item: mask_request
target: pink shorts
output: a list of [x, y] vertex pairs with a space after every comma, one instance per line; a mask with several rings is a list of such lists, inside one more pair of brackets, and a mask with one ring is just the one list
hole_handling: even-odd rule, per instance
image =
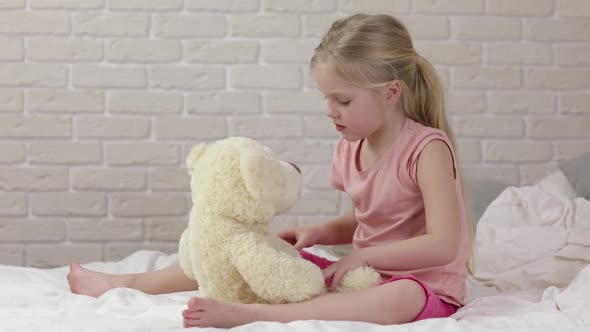
[[[426, 296], [426, 302], [424, 307], [418, 316], [413, 320], [416, 321], [432, 318], [443, 318], [448, 317], [455, 313], [458, 309], [458, 307], [444, 301], [427, 285], [410, 274], [403, 276], [395, 276], [380, 283], [380, 285], [404, 279], [412, 280], [421, 285], [425, 292]], [[321, 269], [324, 269], [335, 262], [302, 250], [300, 253], [303, 258], [313, 263]], [[325, 281], [327, 285], [331, 282], [331, 278]]]

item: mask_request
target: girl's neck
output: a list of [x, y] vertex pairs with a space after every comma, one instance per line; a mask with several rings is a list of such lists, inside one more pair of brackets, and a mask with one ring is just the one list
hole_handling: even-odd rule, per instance
[[396, 111], [390, 112], [391, 116], [385, 119], [385, 122], [380, 129], [365, 139], [364, 147], [379, 154], [389, 148], [399, 136], [401, 132], [407, 117], [403, 111]]

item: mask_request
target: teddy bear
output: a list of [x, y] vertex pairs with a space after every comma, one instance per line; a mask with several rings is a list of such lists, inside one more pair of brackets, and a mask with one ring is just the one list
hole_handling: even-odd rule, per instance
[[[321, 270], [314, 264], [302, 258], [293, 246], [270, 232], [269, 225], [273, 217], [286, 211], [296, 203], [301, 191], [300, 171], [292, 164], [282, 161], [275, 157], [270, 149], [254, 140], [242, 137], [231, 137], [208, 144], [196, 145], [188, 154], [186, 163], [191, 179], [191, 194], [193, 206], [190, 212], [188, 224], [179, 241], [179, 251], [180, 265], [187, 276], [197, 281], [202, 294], [222, 301], [241, 303], [286, 303], [304, 301], [326, 292], [326, 285]], [[380, 279], [380, 275], [368, 267], [349, 272], [343, 280], [341, 290], [363, 289], [376, 285]]]

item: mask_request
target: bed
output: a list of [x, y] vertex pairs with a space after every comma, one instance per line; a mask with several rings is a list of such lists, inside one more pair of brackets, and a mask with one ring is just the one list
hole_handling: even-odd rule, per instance
[[[565, 167], [532, 186], [507, 187], [488, 205], [478, 222], [477, 243], [478, 263], [474, 275], [468, 280], [467, 305], [456, 313], [452, 318], [427, 320], [398, 326], [383, 326], [358, 322], [338, 321], [298, 321], [287, 324], [268, 322], [258, 322], [230, 329], [234, 331], [382, 331], [394, 332], [413, 331], [590, 331], [590, 204], [584, 183], [567, 176], [574, 170]], [[41, 269], [0, 265], [0, 331], [183, 331], [181, 312], [190, 297], [199, 296], [199, 292], [187, 292], [155, 296], [128, 289], [113, 289], [97, 299], [70, 293], [66, 279], [67, 267], [52, 269]], [[112, 273], [129, 273], [158, 269], [174, 263], [179, 257], [155, 251], [139, 251], [118, 262], [97, 262], [84, 265], [92, 269]], [[313, 248], [314, 253], [335, 259], [335, 254], [322, 248]]]

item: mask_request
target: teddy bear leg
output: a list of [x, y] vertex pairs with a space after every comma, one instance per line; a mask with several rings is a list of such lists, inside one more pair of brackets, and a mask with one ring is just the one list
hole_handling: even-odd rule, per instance
[[337, 292], [346, 292], [363, 290], [368, 289], [375, 286], [379, 284], [381, 280], [380, 274], [376, 272], [373, 268], [369, 267], [360, 267], [346, 273], [342, 280], [340, 284], [336, 289]]
[[188, 229], [183, 232], [183, 233], [180, 239], [179, 244], [179, 261], [180, 265], [186, 276], [196, 281], [196, 279], [192, 265], [192, 261], [190, 251], [190, 234]]

